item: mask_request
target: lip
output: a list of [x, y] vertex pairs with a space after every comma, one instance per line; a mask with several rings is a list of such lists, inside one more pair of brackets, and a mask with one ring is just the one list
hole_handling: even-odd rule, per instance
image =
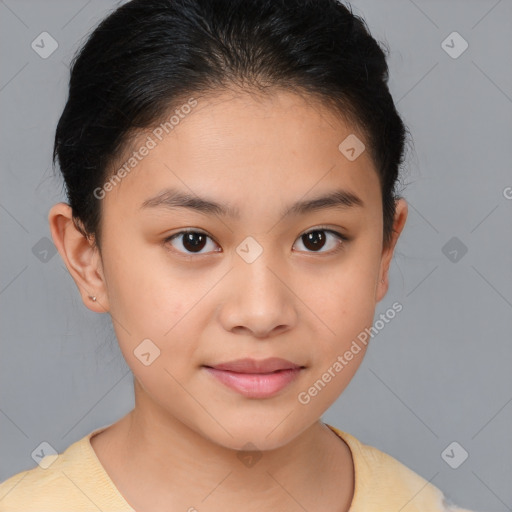
[[232, 361], [211, 366], [204, 366], [205, 370], [219, 381], [228, 387], [249, 398], [267, 398], [273, 396], [283, 389], [296, 379], [301, 371], [305, 368], [290, 361], [280, 358], [270, 358], [262, 360], [258, 360], [246, 358]]
[[278, 370], [297, 369], [301, 367], [301, 366], [285, 359], [274, 357], [261, 360], [258, 360], [250, 358], [239, 359], [223, 363], [212, 365], [210, 367], [220, 370], [225, 370], [240, 373], [248, 373], [255, 374], [270, 373]]

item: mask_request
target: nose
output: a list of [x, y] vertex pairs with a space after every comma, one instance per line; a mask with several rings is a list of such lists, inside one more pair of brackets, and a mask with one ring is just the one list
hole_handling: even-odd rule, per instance
[[293, 328], [297, 321], [296, 297], [289, 282], [289, 278], [283, 268], [279, 269], [264, 257], [265, 252], [255, 261], [249, 264], [241, 259], [235, 263], [235, 267], [229, 274], [229, 282], [224, 284], [230, 288], [225, 295], [227, 299], [223, 302], [219, 315], [220, 320], [225, 330], [234, 333], [245, 333], [258, 338], [265, 338], [272, 337]]

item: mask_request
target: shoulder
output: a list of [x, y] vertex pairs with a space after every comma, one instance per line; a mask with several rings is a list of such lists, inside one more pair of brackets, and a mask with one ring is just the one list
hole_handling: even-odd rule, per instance
[[72, 446], [62, 454], [44, 457], [38, 466], [32, 469], [20, 472], [12, 476], [0, 484], [0, 511], [14, 511], [29, 510], [36, 506], [44, 511], [46, 506], [50, 507], [65, 505], [64, 501], [59, 502], [60, 499], [65, 500], [72, 492], [72, 481], [66, 477], [70, 462], [76, 459], [76, 452], [74, 457], [69, 456], [77, 450]]
[[366, 445], [353, 436], [330, 425], [326, 425], [346, 442], [352, 453], [355, 472], [355, 489], [351, 512], [361, 512], [367, 510], [414, 512], [471, 512], [458, 508], [449, 502], [440, 489], [393, 457], [371, 445]]
[[74, 512], [88, 511], [102, 509], [112, 511], [119, 510], [116, 505], [117, 496], [113, 495], [108, 481], [104, 476], [102, 467], [96, 463], [89, 448], [89, 437], [102, 429], [97, 429], [69, 446], [64, 452], [57, 455], [47, 456], [42, 459], [39, 465], [34, 468], [15, 474], [0, 484], [0, 512], [69, 512], [72, 503]]

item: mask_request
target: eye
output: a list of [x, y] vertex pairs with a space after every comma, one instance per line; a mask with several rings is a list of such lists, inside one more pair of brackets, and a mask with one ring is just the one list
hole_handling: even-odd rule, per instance
[[[307, 252], [335, 253], [343, 247], [343, 242], [348, 241], [348, 238], [336, 231], [322, 227], [318, 227], [303, 234], [298, 239], [306, 248]], [[177, 233], [165, 239], [163, 244], [170, 244], [180, 253], [186, 255], [201, 254], [205, 254], [209, 252], [220, 252], [221, 249], [213, 249], [213, 251], [207, 251], [201, 252], [208, 244], [209, 239], [213, 245], [218, 247], [211, 237], [204, 232], [191, 230], [185, 230]], [[337, 241], [331, 239], [331, 249], [321, 251], [325, 246], [329, 246], [329, 236], [337, 238]]]
[[[322, 227], [318, 227], [305, 233], [298, 238], [308, 250], [308, 252], [337, 253], [343, 246], [345, 241], [348, 241], [348, 238], [336, 231]], [[337, 238], [339, 240], [332, 242], [331, 240], [331, 245], [332, 249], [330, 250], [320, 251], [323, 249], [327, 242], [329, 235]]]
[[[208, 239], [213, 242], [210, 236], [205, 233], [198, 231], [189, 230], [185, 231], [182, 231], [171, 236], [164, 240], [164, 243], [169, 243], [180, 252], [186, 254], [205, 254], [200, 252], [207, 244]], [[172, 244], [177, 240], [176, 246]], [[183, 247], [185, 251], [181, 250]], [[213, 252], [219, 252], [218, 250]], [[181, 247], [176, 247], [177, 245]]]

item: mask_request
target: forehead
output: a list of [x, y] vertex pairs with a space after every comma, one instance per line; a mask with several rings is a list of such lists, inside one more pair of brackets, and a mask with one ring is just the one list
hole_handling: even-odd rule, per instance
[[[130, 168], [105, 197], [104, 207], [128, 210], [139, 209], [144, 203], [167, 189], [180, 190], [190, 196], [217, 198], [240, 215], [244, 215], [244, 204], [248, 207], [256, 201], [269, 211], [274, 208], [280, 209], [298, 198], [308, 199], [330, 189], [343, 189], [358, 196], [366, 203], [378, 202], [380, 195], [378, 178], [368, 152], [364, 150], [354, 159], [347, 158], [345, 141], [360, 143], [356, 148], [359, 153], [366, 142], [363, 135], [353, 126], [349, 125], [325, 105], [315, 99], [284, 91], [279, 91], [270, 95], [234, 94], [230, 92], [210, 97], [196, 97], [196, 107], [180, 111], [175, 106], [165, 119], [169, 119], [176, 113], [172, 129], [165, 125], [155, 125], [134, 139], [128, 152], [114, 164], [113, 170]], [[134, 152], [139, 154], [134, 167], [126, 166], [130, 158], [134, 161]], [[144, 146], [152, 147], [141, 159], [140, 154]]]

